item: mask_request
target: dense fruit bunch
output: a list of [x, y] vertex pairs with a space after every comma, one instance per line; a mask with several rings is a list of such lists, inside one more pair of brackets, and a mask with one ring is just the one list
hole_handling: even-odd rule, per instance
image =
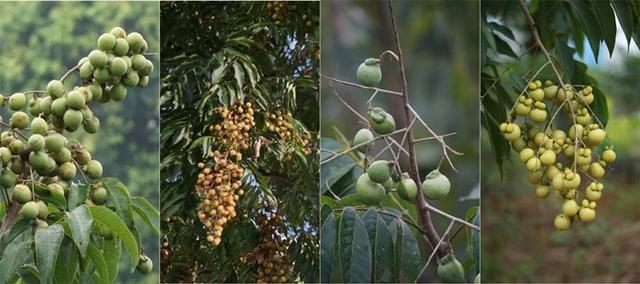
[[309, 134], [304, 132], [295, 131], [293, 123], [294, 119], [289, 111], [281, 110], [276, 110], [273, 112], [265, 112], [265, 124], [269, 131], [277, 133], [278, 138], [286, 142], [290, 142], [296, 145], [300, 145], [302, 151], [305, 155], [309, 155], [311, 152]]
[[[295, 4], [295, 2], [287, 3], [289, 1], [267, 1], [267, 8], [269, 12], [269, 15], [276, 25], [282, 25], [286, 19], [297, 19], [300, 17], [298, 9], [298, 5]], [[313, 22], [308, 15], [304, 14], [302, 16], [302, 20], [305, 26], [311, 28], [315, 26]]]
[[210, 126], [209, 129], [211, 133], [227, 150], [232, 157], [238, 155], [238, 159], [241, 160], [241, 155], [239, 151], [248, 149], [250, 145], [250, 137], [249, 133], [252, 127], [255, 126], [253, 104], [250, 102], [244, 103], [243, 101], [239, 101], [229, 108], [222, 106], [217, 109], [217, 113], [224, 119], [219, 123]]
[[258, 273], [257, 283], [291, 283], [291, 279], [292, 263], [287, 252], [289, 246], [289, 242], [284, 222], [284, 217], [275, 210], [268, 208], [257, 218], [259, 237], [259, 242], [256, 253], [256, 258], [258, 265], [257, 273]]
[[[606, 133], [589, 107], [594, 100], [593, 89], [589, 86], [581, 87], [566, 85], [562, 88], [547, 80], [543, 86], [541, 81], [537, 80], [528, 84], [528, 92], [519, 97], [511, 115], [522, 118], [520, 123], [508, 121], [500, 125], [500, 129], [506, 139], [510, 141], [513, 149], [519, 153], [519, 157], [529, 171], [529, 182], [537, 186], [535, 192], [538, 197], [546, 198], [552, 190], [558, 198], [562, 200], [562, 211], [554, 220], [555, 227], [559, 230], [566, 230], [574, 223], [581, 221], [589, 222], [595, 219], [595, 208], [604, 187], [597, 179], [604, 177], [606, 165], [615, 160], [616, 154], [612, 148], [607, 146], [601, 154], [597, 154], [596, 149], [605, 141]], [[552, 123], [556, 115], [548, 111], [554, 105], [565, 114], [569, 126], [565, 129], [560, 129], [559, 123]], [[578, 190], [585, 181], [585, 177], [591, 180], [582, 193]]]
[[[112, 99], [117, 102], [125, 98], [126, 87], [139, 86], [146, 86], [149, 74], [153, 71], [153, 64], [141, 55], [147, 45], [142, 36], [137, 33], [126, 34], [122, 28], [114, 28], [111, 33], [103, 34], [98, 40], [99, 50], [95, 50], [80, 61], [78, 69], [83, 80], [82, 85], [67, 89], [63, 83], [64, 79], [50, 81], [46, 87], [46, 91], [15, 93], [7, 100], [1, 99], [13, 112], [9, 125], [1, 123], [9, 129], [0, 134], [0, 161], [1, 167], [0, 186], [6, 189], [12, 189], [12, 199], [22, 204], [21, 214], [26, 219], [39, 219], [36, 223], [40, 226], [47, 226], [49, 211], [46, 200], [65, 200], [69, 193], [69, 185], [75, 178], [79, 169], [86, 181], [93, 179], [86, 204], [103, 205], [107, 203], [109, 194], [98, 179], [102, 176], [103, 170], [101, 163], [93, 159], [90, 153], [77, 141], [73, 139], [68, 140], [64, 135], [64, 131], [74, 132], [82, 127], [88, 133], [94, 133], [99, 130], [100, 122], [90, 109], [90, 103], [94, 101], [105, 103]], [[111, 233], [102, 229], [101, 234], [106, 237]]]

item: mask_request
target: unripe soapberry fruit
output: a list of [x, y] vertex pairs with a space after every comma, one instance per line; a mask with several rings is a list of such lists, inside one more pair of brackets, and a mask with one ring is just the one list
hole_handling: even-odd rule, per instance
[[103, 205], [107, 202], [108, 198], [108, 194], [107, 190], [103, 187], [99, 187], [92, 190], [91, 195], [92, 201], [97, 205]]
[[383, 135], [388, 134], [394, 131], [396, 126], [394, 118], [388, 113], [383, 109], [379, 107], [374, 107], [369, 111], [368, 116], [368, 121], [370, 124], [372, 129], [377, 133]]
[[[30, 189], [26, 185], [20, 184], [15, 186], [13, 191], [12, 194], [12, 198], [17, 201], [21, 203], [25, 203], [30, 201], [32, 198], [32, 193]], [[3, 174], [8, 171], [9, 170], [5, 170], [4, 169]]]
[[65, 127], [69, 128], [71, 130], [75, 130], [79, 128], [82, 122], [83, 117], [81, 111], [72, 109], [68, 109], [64, 114], [63, 119]]
[[98, 46], [100, 50], [105, 51], [112, 51], [115, 46], [116, 41], [116, 37], [112, 34], [108, 33], [103, 33], [98, 39]]
[[127, 54], [129, 50], [129, 45], [126, 39], [122, 38], [117, 38], [116, 41], [115, 47], [113, 49], [113, 54], [117, 56], [122, 56]]
[[431, 172], [426, 176], [421, 188], [426, 197], [433, 200], [437, 200], [443, 198], [449, 194], [451, 185], [447, 177], [441, 173], [436, 169]]
[[87, 175], [91, 178], [98, 178], [102, 176], [103, 169], [101, 163], [96, 160], [92, 160], [87, 163], [86, 167], [86, 171]]
[[38, 216], [39, 212], [39, 207], [37, 203], [33, 201], [30, 201], [23, 205], [23, 207], [21, 211], [22, 216], [27, 219], [34, 219]]
[[417, 195], [417, 186], [414, 180], [410, 178], [408, 174], [407, 173], [403, 173], [400, 180], [398, 184], [398, 195], [402, 198], [408, 201], [412, 201], [414, 200], [416, 195]]
[[[10, 188], [14, 186], [16, 182], [16, 176], [11, 170], [7, 168], [8, 169], [4, 169], [0, 175], [0, 185], [4, 188]], [[29, 195], [27, 200], [31, 200], [31, 196]], [[14, 189], [14, 194], [15, 192], [15, 187]]]
[[365, 144], [362, 146], [358, 147], [358, 151], [365, 152], [372, 148], [374, 145], [373, 139], [374, 139], [373, 133], [370, 130], [366, 129], [360, 129], [356, 134], [353, 140], [353, 145], [359, 145], [368, 142], [370, 143]]
[[29, 124], [30, 123], [29, 116], [25, 113], [21, 111], [18, 111], [13, 114], [10, 120], [11, 126], [18, 129], [25, 129]]
[[109, 64], [110, 68], [110, 74], [113, 76], [122, 76], [127, 73], [128, 68], [127, 66], [127, 62], [121, 58], [117, 57], [113, 58]]
[[126, 33], [124, 29], [120, 27], [115, 27], [109, 32], [117, 38], [126, 38]]
[[39, 134], [33, 134], [30, 138], [29, 137], [28, 144], [32, 151], [40, 151], [44, 149], [45, 144], [45, 140], [43, 136]]
[[453, 254], [449, 254], [440, 259], [440, 262], [437, 268], [437, 273], [439, 278], [445, 283], [465, 283], [465, 272], [463, 267], [461, 263], [457, 260]]
[[126, 39], [128, 43], [131, 50], [135, 52], [140, 52], [144, 47], [144, 39], [141, 34], [140, 34], [136, 32], [132, 32], [126, 36]]
[[17, 111], [23, 109], [26, 104], [26, 97], [24, 93], [15, 93], [9, 97], [9, 108], [12, 110]]
[[122, 84], [118, 84], [113, 86], [109, 89], [109, 97], [115, 101], [121, 101], [126, 97], [127, 91], [126, 87]]
[[65, 102], [68, 108], [78, 110], [82, 109], [85, 105], [86, 101], [84, 95], [78, 90], [73, 90], [67, 94]]
[[368, 174], [364, 173], [358, 179], [356, 185], [356, 195], [358, 196], [359, 200], [366, 204], [375, 205], [381, 202], [385, 198], [386, 194], [384, 187], [381, 185], [372, 181], [369, 177]]
[[51, 97], [56, 98], [60, 97], [65, 94], [65, 89], [63, 84], [61, 81], [57, 80], [51, 80], [47, 85], [46, 91]]
[[153, 263], [151, 259], [145, 255], [140, 255], [140, 259], [136, 268], [137, 268], [138, 271], [143, 274], [147, 274], [151, 272], [153, 268]]
[[375, 58], [368, 58], [361, 64], [359, 66], [357, 70], [357, 78], [360, 84], [367, 86], [374, 87], [380, 83], [382, 76], [380, 65], [380, 60]]
[[108, 62], [108, 58], [107, 54], [103, 51], [99, 50], [95, 50], [91, 51], [88, 57], [89, 57], [89, 61], [94, 68], [100, 68], [104, 67], [107, 63]]
[[383, 160], [379, 160], [381, 161], [375, 161], [369, 165], [369, 166], [366, 171], [371, 181], [378, 183], [383, 183], [389, 179], [390, 177], [390, 171], [388, 162]]
[[43, 119], [39, 117], [37, 117], [32, 120], [31, 125], [31, 129], [32, 133], [42, 135], [46, 135], [46, 134], [48, 130], [48, 126], [47, 122]]

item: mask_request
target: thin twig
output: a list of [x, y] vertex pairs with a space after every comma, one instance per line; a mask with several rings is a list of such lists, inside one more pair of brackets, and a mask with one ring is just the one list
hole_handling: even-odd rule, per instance
[[321, 161], [320, 163], [321, 165], [326, 163], [340, 156], [350, 152], [362, 146], [366, 145], [370, 143], [386, 137], [392, 135], [399, 133], [405, 130], [405, 128], [403, 128], [390, 133], [385, 135], [381, 135], [374, 137], [374, 139], [355, 145], [349, 148], [339, 152], [336, 154]]
[[69, 70], [61, 77], [59, 81], [64, 82], [69, 75], [73, 72], [79, 69], [80, 67], [80, 65], [77, 65], [75, 66]]
[[436, 252], [437, 250], [443, 242], [449, 232], [454, 224], [456, 223], [452, 221], [447, 228], [443, 235], [438, 242], [433, 251], [430, 255], [427, 261], [423, 267], [421, 271], [416, 279], [420, 279], [420, 278], [425, 271]]
[[335, 78], [322, 74], [319, 75], [332, 81], [346, 85], [363, 89], [371, 90], [383, 93], [391, 94], [397, 96], [402, 96], [402, 93], [400, 92], [389, 90], [373, 87], [366, 86], [342, 80]]

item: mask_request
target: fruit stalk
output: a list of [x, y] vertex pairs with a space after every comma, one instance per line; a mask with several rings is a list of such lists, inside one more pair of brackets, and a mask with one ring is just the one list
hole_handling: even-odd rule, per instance
[[[396, 49], [400, 70], [400, 75], [402, 82], [402, 98], [404, 110], [404, 119], [405, 125], [409, 125], [411, 121], [411, 110], [408, 93], [407, 83], [404, 66], [402, 52], [400, 44], [398, 28], [394, 14], [392, 2], [389, 0], [388, 4], [390, 16], [393, 28]], [[436, 249], [436, 245], [440, 242], [441, 238], [438, 233], [433, 224], [426, 200], [424, 198], [423, 194], [416, 194], [416, 204], [421, 225], [427, 233], [427, 237], [432, 247]], [[410, 167], [409, 172], [411, 178], [419, 184], [421, 184], [418, 165], [416, 160], [415, 147], [415, 140], [411, 129], [407, 129], [408, 137], [407, 137]], [[447, 255], [450, 246], [447, 241], [444, 241], [437, 249], [437, 254], [439, 258]]]

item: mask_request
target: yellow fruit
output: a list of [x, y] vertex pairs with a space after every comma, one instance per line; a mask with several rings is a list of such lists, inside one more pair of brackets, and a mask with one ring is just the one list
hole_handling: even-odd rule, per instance
[[562, 212], [567, 216], [572, 217], [576, 215], [580, 209], [580, 207], [575, 200], [571, 199], [564, 202], [562, 206]]
[[547, 166], [552, 165], [555, 163], [556, 159], [556, 153], [551, 150], [545, 150], [540, 157], [540, 161], [542, 164]]
[[594, 209], [588, 208], [581, 208], [579, 212], [579, 216], [581, 220], [586, 222], [590, 222], [594, 220], [596, 216], [596, 213]]
[[549, 193], [550, 193], [549, 186], [544, 185], [540, 185], [536, 187], [536, 195], [540, 198], [544, 198], [548, 197]]
[[596, 162], [592, 162], [589, 167], [589, 171], [590, 175], [594, 178], [599, 178], [603, 177], [605, 173], [605, 169], [598, 163]]
[[541, 163], [539, 159], [535, 157], [533, 157], [527, 161], [526, 166], [529, 171], [534, 172], [541, 168]]
[[526, 148], [519, 152], [519, 157], [522, 162], [526, 162], [533, 157], [534, 157], [534, 150], [530, 148]]
[[616, 154], [614, 150], [610, 149], [606, 149], [602, 154], [602, 160], [603, 160], [608, 163], [610, 163], [614, 162], [616, 158]]
[[557, 230], [566, 230], [570, 227], [571, 223], [571, 219], [570, 217], [563, 214], [560, 214], [556, 216], [554, 220], [554, 225]]
[[606, 136], [606, 132], [600, 128], [589, 131], [588, 136], [588, 141], [591, 146], [597, 146], [601, 144], [604, 140]]

